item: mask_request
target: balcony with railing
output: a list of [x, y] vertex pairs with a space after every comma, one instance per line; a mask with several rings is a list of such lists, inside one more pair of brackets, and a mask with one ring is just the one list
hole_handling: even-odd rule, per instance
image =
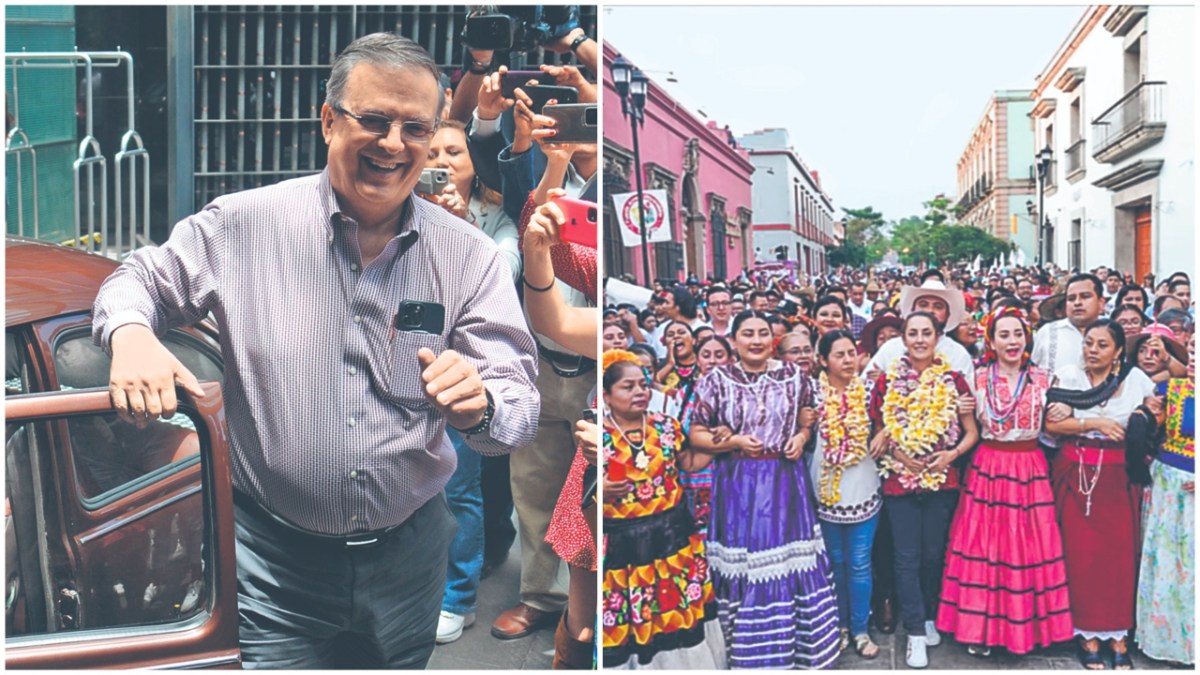
[[1066, 180], [1070, 183], [1075, 183], [1084, 176], [1086, 172], [1085, 153], [1086, 143], [1085, 139], [1081, 138], [1073, 142], [1065, 151], [1065, 156]]
[[960, 196], [957, 206], [965, 212], [970, 210], [990, 193], [993, 186], [989, 175], [984, 174], [968, 187], [966, 191]]
[[1165, 133], [1166, 125], [1164, 103], [1166, 82], [1143, 81], [1134, 87], [1092, 122], [1093, 156], [1097, 161], [1104, 163], [1114, 163], [1161, 140]]

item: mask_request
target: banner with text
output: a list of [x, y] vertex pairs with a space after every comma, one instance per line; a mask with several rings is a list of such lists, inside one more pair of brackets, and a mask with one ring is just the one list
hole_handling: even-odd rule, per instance
[[[672, 231], [667, 208], [668, 198], [665, 190], [643, 190], [643, 199], [648, 242], [653, 243], [671, 241]], [[641, 220], [638, 203], [637, 193], [616, 194], [612, 196], [618, 219], [624, 245], [629, 248], [641, 245]]]

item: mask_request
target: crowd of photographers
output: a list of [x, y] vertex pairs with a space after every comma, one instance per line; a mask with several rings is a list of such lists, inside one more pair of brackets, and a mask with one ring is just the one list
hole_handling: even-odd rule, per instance
[[[480, 457], [450, 428], [459, 464], [445, 492], [459, 527], [451, 548], [437, 643], [453, 642], [474, 623], [479, 581], [504, 561], [516, 535], [520, 537], [521, 564], [519, 604], [502, 613], [490, 629], [497, 639], [518, 639], [557, 622], [555, 667], [590, 668], [594, 656], [595, 539], [581, 508], [586, 459], [576, 451], [580, 412], [590, 407], [595, 377], [595, 309], [585, 310], [591, 326], [586, 341], [566, 336], [552, 317], [565, 308], [596, 307], [595, 201], [598, 158], [597, 119], [599, 44], [578, 25], [578, 7], [539, 7], [539, 25], [509, 14], [474, 15], [467, 22], [464, 69], [442, 82], [448, 99], [445, 118], [430, 146], [421, 195], [480, 228], [495, 241], [508, 263], [538, 345], [538, 387], [542, 403], [536, 440], [506, 457]], [[574, 65], [546, 65], [511, 69], [499, 61], [538, 47], [570, 58]], [[569, 564], [570, 586], [566, 594], [557, 579], [560, 561]], [[514, 508], [519, 526], [511, 525]]]
[[1190, 665], [1193, 659], [1194, 307], [1187, 273], [1139, 279], [1106, 267], [1074, 274], [1053, 268], [840, 269], [812, 278], [773, 271], [769, 264], [727, 280], [689, 278], [639, 288], [629, 279], [607, 279], [602, 331], [605, 414], [603, 425], [605, 551], [602, 620], [605, 665], [671, 668], [828, 667], [850, 648], [866, 660], [881, 653], [870, 632], [892, 633], [900, 622], [907, 636], [906, 663], [920, 669], [947, 634], [981, 658], [1000, 648], [1017, 655], [1074, 639], [1087, 669], [1131, 669], [1131, 638], [1150, 658]]

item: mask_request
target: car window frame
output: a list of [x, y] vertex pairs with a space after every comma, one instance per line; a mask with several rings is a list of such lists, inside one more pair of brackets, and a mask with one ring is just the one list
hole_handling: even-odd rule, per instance
[[[145, 667], [149, 665], [236, 665], [241, 658], [237, 646], [237, 605], [230, 464], [226, 453], [217, 453], [213, 437], [223, 435], [224, 416], [219, 385], [213, 381], [201, 384], [207, 396], [198, 400], [179, 389], [180, 407], [198, 422], [196, 432], [200, 435], [201, 491], [204, 517], [205, 577], [210, 591], [203, 609], [191, 617], [175, 622], [48, 632], [5, 638], [5, 662], [7, 668]], [[114, 409], [106, 388], [13, 395], [5, 398], [5, 417], [8, 424], [63, 426], [68, 416], [112, 413]], [[189, 652], [181, 659], [177, 653], [198, 642], [203, 645], [200, 654]], [[64, 507], [60, 493], [58, 508]]]

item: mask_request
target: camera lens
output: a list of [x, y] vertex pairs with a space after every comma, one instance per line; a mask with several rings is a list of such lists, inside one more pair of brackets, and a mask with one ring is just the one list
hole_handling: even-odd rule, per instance
[[597, 126], [597, 106], [590, 106], [584, 109], [584, 124], [587, 126]]
[[597, 209], [593, 207], [588, 209], [587, 218], [589, 223], [597, 223]]
[[420, 305], [410, 305], [406, 308], [404, 317], [406, 325], [411, 326], [418, 326], [422, 323], [423, 309]]

